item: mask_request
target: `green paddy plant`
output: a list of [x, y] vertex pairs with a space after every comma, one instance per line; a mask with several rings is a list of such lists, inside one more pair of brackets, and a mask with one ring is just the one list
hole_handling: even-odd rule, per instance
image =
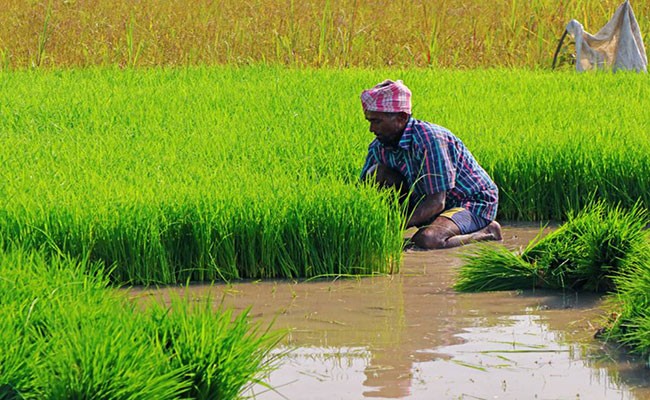
[[648, 221], [647, 211], [638, 205], [629, 210], [608, 206], [601, 201], [570, 215], [568, 221], [552, 233], [533, 242], [519, 253], [512, 252], [502, 246], [481, 246], [471, 254], [467, 255], [454, 287], [460, 291], [478, 291], [532, 289], [536, 287], [607, 292], [606, 308], [610, 317], [606, 322], [602, 338], [619, 343], [642, 357], [650, 359], [650, 252], [650, 237], [645, 227]]
[[0, 398], [6, 399], [41, 398], [42, 389], [36, 382], [38, 375], [34, 368], [42, 362], [42, 354], [45, 354], [42, 339], [52, 333], [47, 327], [48, 318], [55, 312], [43, 306], [47, 299], [65, 292], [81, 293], [80, 285], [70, 279], [78, 276], [71, 262], [60, 260], [48, 262], [44, 256], [33, 251], [18, 248], [7, 252], [0, 251]]
[[30, 341], [25, 333], [26, 329], [23, 318], [17, 318], [24, 315], [15, 304], [0, 306], [0, 399], [5, 400], [17, 399], [28, 396], [29, 386], [33, 379], [33, 375], [29, 366], [38, 361], [34, 356], [36, 353], [36, 345]]
[[615, 341], [622, 344], [637, 354], [647, 359], [650, 366], [650, 243], [644, 251], [631, 261], [631, 266], [624, 273], [614, 279], [618, 289], [616, 293], [608, 297], [605, 307], [609, 312], [609, 318], [605, 325], [605, 331], [601, 336], [606, 339]]
[[135, 314], [127, 308], [121, 309], [115, 305], [90, 304], [72, 309], [69, 303], [59, 304], [53, 302], [47, 306], [64, 311], [48, 319], [49, 336], [42, 338], [43, 359], [35, 368], [36, 380], [45, 398], [68, 399], [176, 399], [189, 384], [182, 377], [183, 370], [169, 367], [167, 357], [150, 344], [150, 339], [146, 333], [147, 322], [142, 315]]
[[3, 326], [0, 342], [2, 358], [2, 385], [21, 398], [92, 399], [140, 399], [151, 398], [174, 399], [186, 384], [180, 378], [180, 371], [169, 368], [164, 354], [155, 352], [145, 334], [143, 317], [134, 312], [134, 306], [107, 289], [107, 280], [99, 275], [92, 276], [88, 271], [100, 269], [70, 259], [44, 256], [28, 250], [15, 249], [7, 253], [1, 253], [2, 268], [0, 274], [3, 305], [1, 309]]
[[644, 229], [648, 220], [648, 212], [638, 204], [627, 210], [607, 205], [603, 202], [597, 202], [576, 213], [569, 213], [567, 222], [558, 229], [540, 240], [522, 253], [523, 260], [541, 266], [542, 278], [546, 286], [553, 288], [567, 288], [600, 292], [610, 292], [616, 289], [613, 278], [624, 271], [630, 259], [644, 252], [647, 245]]
[[499, 291], [506, 290], [517, 290], [525, 288], [536, 288], [540, 283], [540, 272], [537, 265], [530, 264], [519, 255], [502, 246], [492, 246], [480, 245], [473, 251], [465, 254], [462, 268], [458, 271], [458, 275], [454, 284], [454, 289], [463, 292]]
[[[415, 116], [442, 124], [460, 136], [500, 188], [499, 220], [564, 220], [569, 209], [582, 210], [593, 198], [629, 210], [637, 201], [650, 206], [650, 147], [644, 127], [650, 124], [650, 115], [642, 111], [650, 106], [645, 77], [639, 74], [552, 74], [538, 71], [344, 70], [287, 69], [259, 66], [242, 68], [100, 69], [61, 71], [4, 71], [0, 80], [0, 163], [0, 236], [5, 246], [11, 243], [105, 263], [113, 282], [154, 284], [251, 278], [296, 278], [353, 274], [371, 275], [398, 271], [401, 256], [403, 219], [390, 198], [357, 182], [371, 136], [358, 101], [359, 91], [394, 73], [409, 82], [414, 92]], [[638, 99], [632, 105], [620, 92]], [[584, 120], [597, 121], [585, 127]]]
[[280, 331], [273, 333], [257, 324], [250, 323], [247, 309], [235, 316], [230, 310], [214, 310], [214, 306], [209, 299], [193, 304], [186, 299], [174, 296], [170, 306], [157, 305], [152, 308], [151, 315], [152, 323], [148, 325], [149, 335], [155, 338], [156, 346], [166, 354], [173, 369], [184, 371], [184, 380], [190, 383], [188, 387], [180, 393], [181, 397], [206, 400], [213, 399], [238, 399], [251, 384], [262, 383], [261, 379], [270, 371], [279, 355], [271, 356], [271, 351], [284, 336]]
[[645, 254], [648, 244], [644, 228], [648, 221], [647, 211], [638, 204], [628, 211], [607, 205], [603, 202], [597, 202], [576, 213], [570, 213], [567, 222], [548, 235], [532, 242], [519, 254], [513, 253], [503, 247], [484, 245], [472, 254], [466, 255], [466, 262], [459, 272], [459, 278], [455, 286], [457, 290], [468, 291], [518, 289], [541, 287], [553, 289], [566, 289], [602, 292], [611, 292], [616, 290], [615, 277], [626, 273], [628, 266], [641, 255]]
[[[110, 288], [107, 274], [101, 264], [19, 248], [0, 253], [0, 397], [12, 399], [149, 399], [208, 398], [233, 399], [251, 382], [273, 367], [272, 358], [264, 358], [282, 335], [249, 323], [247, 312], [236, 316], [230, 310], [214, 310], [209, 302], [197, 312], [187, 299], [174, 301], [174, 312], [161, 319], [168, 309], [160, 306], [159, 312], [139, 309], [118, 290]], [[169, 347], [161, 346], [160, 337], [169, 338], [173, 337]], [[205, 366], [211, 375], [198, 375], [202, 370], [196, 365]], [[205, 378], [208, 384], [196, 386], [198, 382]], [[199, 351], [196, 346], [205, 346]]]

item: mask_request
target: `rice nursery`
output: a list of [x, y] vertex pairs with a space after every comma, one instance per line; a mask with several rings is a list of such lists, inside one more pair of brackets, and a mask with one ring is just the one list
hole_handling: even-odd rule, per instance
[[212, 301], [196, 304], [177, 297], [170, 307], [154, 306], [144, 312], [136, 312], [135, 305], [121, 293], [108, 287], [104, 264], [59, 257], [46, 257], [29, 249], [14, 248], [0, 254], [0, 386], [0, 397], [4, 399], [176, 399], [181, 398], [204, 399], [238, 399], [247, 386], [256, 382], [273, 367], [275, 358], [268, 355], [282, 337], [282, 331], [270, 332], [267, 327], [250, 323], [247, 310], [233, 318], [232, 311], [221, 309], [214, 311]]
[[134, 70], [103, 69], [39, 72], [5, 72], [0, 75], [0, 159], [5, 167], [0, 185], [0, 234], [5, 245], [13, 243], [102, 262], [111, 267], [111, 279], [118, 283], [163, 283], [280, 277], [305, 277], [398, 272], [401, 256], [403, 218], [390, 195], [358, 184], [358, 176], [371, 135], [361, 111], [358, 93], [388, 75], [401, 77], [413, 88], [415, 116], [444, 125], [461, 137], [500, 187], [500, 220], [563, 220], [569, 210], [579, 210], [595, 198], [629, 209], [639, 200], [644, 207], [650, 204], [650, 142], [646, 134], [649, 120], [646, 77], [638, 74], [576, 74], [502, 70], [473, 71], [291, 70], [264, 66]]
[[[621, 280], [620, 318], [611, 322], [611, 336], [646, 353], [645, 308], [638, 308], [648, 292], [630, 273], [645, 271], [646, 261], [620, 275], [612, 274], [629, 254], [637, 254], [650, 201], [648, 120], [645, 76], [634, 74], [574, 74], [503, 70], [469, 71], [293, 70], [264, 67], [129, 70], [109, 69], [4, 72], [0, 76], [1, 157], [2, 163], [0, 226], [3, 248], [19, 245], [51, 255], [81, 258], [107, 266], [108, 278], [114, 284], [161, 284], [194, 281], [226, 281], [242, 278], [308, 278], [318, 276], [363, 275], [398, 272], [401, 258], [403, 217], [391, 195], [357, 183], [367, 145], [372, 137], [362, 116], [358, 93], [388, 75], [399, 75], [414, 91], [415, 116], [449, 127], [463, 139], [500, 187], [499, 219], [571, 221], [519, 257], [503, 251], [490, 252], [477, 262], [483, 286], [474, 289], [508, 289], [539, 286], [610, 290]], [[578, 212], [595, 200], [602, 202], [591, 211]], [[497, 277], [487, 282], [488, 262]], [[459, 289], [466, 280], [461, 269]], [[628, 306], [624, 292], [635, 302]]]

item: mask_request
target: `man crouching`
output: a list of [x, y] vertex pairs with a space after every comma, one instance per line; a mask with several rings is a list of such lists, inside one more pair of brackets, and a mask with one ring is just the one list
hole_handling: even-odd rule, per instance
[[361, 179], [375, 181], [379, 186], [398, 190], [401, 200], [408, 201], [408, 227], [419, 227], [418, 231], [412, 236], [411, 241], [415, 246], [425, 249], [450, 248], [473, 242], [502, 239], [500, 224], [495, 221], [498, 204], [498, 188], [459, 138], [443, 127], [413, 118], [411, 114], [411, 91], [400, 81], [387, 80], [361, 93], [361, 100], [366, 118], [370, 124], [370, 131], [376, 136], [369, 146], [367, 157], [361, 173]]

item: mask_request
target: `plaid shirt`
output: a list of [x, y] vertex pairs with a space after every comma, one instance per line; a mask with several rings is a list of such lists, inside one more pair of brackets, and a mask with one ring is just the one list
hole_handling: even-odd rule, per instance
[[440, 126], [410, 118], [398, 145], [396, 148], [385, 147], [376, 139], [369, 145], [368, 154], [361, 174], [362, 180], [371, 166], [378, 164], [383, 164], [400, 172], [405, 177], [409, 187], [413, 188], [413, 196], [416, 201], [426, 195], [446, 191], [445, 209], [462, 207], [477, 215], [492, 221], [496, 218], [498, 203], [498, 188], [486, 172], [478, 163], [462, 141], [446, 129]]

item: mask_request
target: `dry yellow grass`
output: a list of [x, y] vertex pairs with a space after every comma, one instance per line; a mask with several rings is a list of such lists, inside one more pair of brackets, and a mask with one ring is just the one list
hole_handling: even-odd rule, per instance
[[[73, 67], [95, 65], [143, 66], [161, 65], [271, 63], [304, 66], [429, 66], [463, 68], [503, 66], [508, 67], [549, 67], [558, 40], [567, 22], [572, 18], [578, 19], [588, 31], [595, 32], [608, 20], [622, 0], [373, 0], [250, 0], [4, 0], [0, 15], [0, 68], [53, 67]], [[632, 1], [642, 32], [650, 29], [650, 2]]]

